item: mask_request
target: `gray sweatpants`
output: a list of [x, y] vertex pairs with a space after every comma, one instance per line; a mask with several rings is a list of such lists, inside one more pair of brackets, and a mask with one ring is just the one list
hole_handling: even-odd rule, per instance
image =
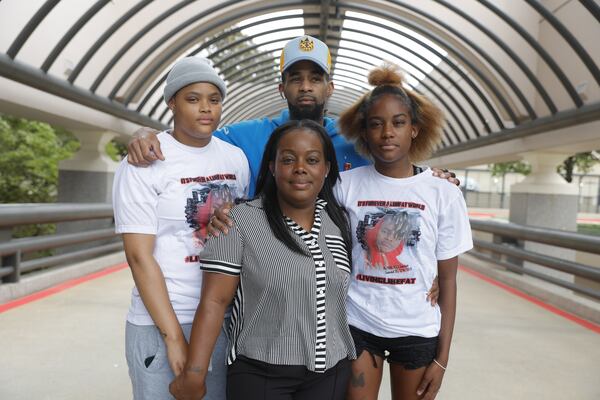
[[[168, 387], [174, 376], [168, 362], [165, 344], [155, 325], [144, 326], [136, 325], [126, 322], [126, 357], [133, 389], [133, 400], [169, 400], [173, 399], [169, 392]], [[227, 337], [223, 328], [218, 338], [212, 355], [208, 374], [206, 379], [207, 393], [204, 399], [209, 400], [226, 400], [226, 381], [227, 367], [226, 363]], [[183, 324], [182, 329], [186, 338], [189, 342], [192, 324]], [[224, 323], [229, 324], [229, 317]]]

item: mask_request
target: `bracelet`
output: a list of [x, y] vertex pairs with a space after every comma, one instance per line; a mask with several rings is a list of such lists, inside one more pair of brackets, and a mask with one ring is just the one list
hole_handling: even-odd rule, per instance
[[433, 360], [442, 370], [446, 371], [446, 367], [445, 367], [434, 358]]

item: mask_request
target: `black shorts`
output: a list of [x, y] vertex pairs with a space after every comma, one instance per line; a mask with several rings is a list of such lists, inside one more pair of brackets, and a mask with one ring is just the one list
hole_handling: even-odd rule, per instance
[[252, 359], [239, 355], [234, 363], [229, 366], [227, 378], [227, 400], [293, 400], [344, 400], [346, 396], [347, 385], [351, 374], [350, 360], [342, 359], [334, 366], [323, 373], [318, 373], [307, 370], [305, 366], [289, 365], [275, 365]]
[[416, 369], [427, 366], [432, 363], [437, 353], [438, 337], [429, 338], [414, 336], [391, 338], [380, 337], [350, 326], [350, 330], [353, 338], [358, 356], [365, 350], [370, 353], [381, 357], [391, 363], [396, 363], [401, 365], [407, 369]]

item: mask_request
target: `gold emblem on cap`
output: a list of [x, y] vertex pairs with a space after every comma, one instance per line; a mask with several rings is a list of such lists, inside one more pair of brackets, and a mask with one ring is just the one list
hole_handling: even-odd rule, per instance
[[303, 38], [305, 39], [301, 39], [299, 43], [299, 48], [301, 51], [308, 52], [313, 50], [314, 48], [314, 42], [309, 38]]

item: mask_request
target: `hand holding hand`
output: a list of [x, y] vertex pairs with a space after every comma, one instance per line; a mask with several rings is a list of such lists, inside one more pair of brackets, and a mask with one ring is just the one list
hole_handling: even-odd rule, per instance
[[193, 371], [193, 369], [188, 369], [177, 376], [169, 386], [170, 393], [178, 400], [200, 400], [206, 395], [206, 390], [205, 381], [199, 373]]

